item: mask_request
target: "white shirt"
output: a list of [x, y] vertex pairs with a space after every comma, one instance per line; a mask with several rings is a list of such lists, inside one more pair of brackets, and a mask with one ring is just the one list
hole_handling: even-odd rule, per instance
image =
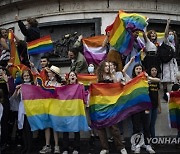
[[157, 49], [157, 48], [155, 44], [148, 39], [147, 38], [147, 42], [145, 44], [146, 48], [145, 46], [147, 52], [150, 51], [155, 51], [156, 53]]

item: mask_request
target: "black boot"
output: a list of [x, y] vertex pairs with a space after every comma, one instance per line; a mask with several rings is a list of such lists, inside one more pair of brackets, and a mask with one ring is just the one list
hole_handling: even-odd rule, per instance
[[168, 97], [166, 93], [167, 93], [167, 89], [164, 89], [164, 93], [163, 98], [166, 102], [168, 101]]

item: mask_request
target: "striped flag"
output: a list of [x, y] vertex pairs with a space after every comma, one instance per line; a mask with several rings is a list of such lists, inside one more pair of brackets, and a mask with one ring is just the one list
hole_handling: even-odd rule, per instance
[[53, 46], [52, 41], [50, 35], [46, 36], [45, 36], [39, 39], [35, 40], [31, 42], [28, 42], [28, 54], [30, 55], [44, 53], [53, 51]]
[[[9, 63], [12, 63], [14, 65], [19, 65], [20, 63], [20, 61], [16, 46], [14, 39], [15, 37], [14, 38], [14, 33], [13, 32], [9, 32], [8, 37], [8, 38], [10, 41], [10, 58]], [[16, 74], [17, 69], [13, 67], [10, 67], [9, 70], [12, 76], [15, 77], [15, 72]]]
[[32, 131], [38, 130], [39, 129], [43, 129], [51, 127], [54, 131], [65, 132], [71, 132], [88, 131], [89, 129], [86, 117], [83, 98], [84, 98], [84, 89], [83, 85], [77, 84], [73, 84], [75, 85], [69, 85], [60, 87], [56, 87], [53, 93], [46, 90], [43, 90], [41, 87], [33, 85], [22, 85], [22, 96], [24, 104], [26, 114]]
[[97, 76], [96, 75], [84, 74], [77, 74], [78, 81], [81, 83], [83, 83], [84, 86], [88, 86], [93, 83], [97, 83]]
[[133, 13], [129, 14], [122, 11], [119, 11], [119, 12], [114, 22], [111, 26], [107, 27], [110, 32], [109, 43], [110, 41], [111, 46], [113, 46], [116, 50], [125, 55], [129, 55], [127, 54], [132, 51], [133, 46], [134, 38], [132, 35], [133, 31], [140, 30], [138, 31], [142, 31], [147, 25], [147, 19], [146, 17], [139, 14]]
[[105, 36], [103, 35], [99, 35], [101, 36], [96, 36], [87, 38], [83, 38], [83, 45], [84, 55], [88, 63], [92, 63], [97, 65], [106, 58], [106, 47], [103, 47], [102, 45], [105, 39]]
[[176, 129], [180, 130], [180, 91], [173, 91], [175, 92], [170, 92], [170, 96], [169, 107], [169, 111], [170, 123], [172, 128], [178, 128]]
[[120, 83], [102, 83], [92, 84], [90, 88], [90, 114], [92, 125], [93, 127], [98, 128], [108, 127], [117, 123], [125, 119], [133, 114], [137, 113], [150, 108], [151, 106], [151, 102], [149, 97], [148, 88], [148, 83], [145, 75], [144, 76], [144, 72], [135, 78], [134, 78], [124, 86], [119, 84]]

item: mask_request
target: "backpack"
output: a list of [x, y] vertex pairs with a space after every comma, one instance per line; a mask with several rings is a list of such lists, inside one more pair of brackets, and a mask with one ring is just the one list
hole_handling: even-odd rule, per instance
[[157, 53], [159, 58], [162, 64], [163, 63], [167, 63], [173, 58], [175, 53], [174, 52], [173, 48], [172, 47], [168, 45], [163, 42], [161, 45], [161, 46], [158, 47], [158, 49]]

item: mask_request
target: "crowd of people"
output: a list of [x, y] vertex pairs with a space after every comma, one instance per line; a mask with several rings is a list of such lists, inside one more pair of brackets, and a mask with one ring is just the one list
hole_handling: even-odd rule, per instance
[[[147, 138], [156, 136], [155, 126], [157, 117], [157, 114], [161, 112], [161, 105], [159, 93], [160, 87], [160, 83], [162, 83], [164, 92], [163, 98], [167, 101], [168, 84], [173, 83], [177, 86], [176, 90], [179, 90], [180, 73], [179, 73], [176, 59], [174, 56], [168, 63], [161, 63], [158, 57], [158, 48], [160, 45], [157, 41], [157, 34], [155, 30], [151, 30], [147, 32], [143, 32], [144, 42], [145, 42], [144, 46], [140, 45], [138, 38], [139, 31], [133, 31], [134, 42], [132, 51], [126, 56], [122, 55], [114, 48], [110, 46], [107, 52], [107, 58], [97, 66], [87, 62], [76, 42], [67, 52], [70, 60], [71, 60], [70, 72], [68, 72], [66, 77], [62, 76], [61, 69], [57, 66], [51, 65], [49, 59], [48, 54], [28, 55], [26, 43], [40, 38], [40, 33], [37, 20], [33, 18], [27, 18], [27, 28], [17, 15], [15, 18], [23, 35], [25, 36], [26, 40], [19, 40], [15, 35], [20, 62], [28, 67], [21, 72], [17, 71], [14, 78], [9, 72], [8, 68], [11, 68], [13, 64], [8, 63], [11, 57], [10, 52], [11, 49], [8, 38], [8, 29], [0, 29], [0, 107], [1, 129], [1, 145], [2, 149], [6, 149], [11, 142], [12, 138], [12, 134], [14, 126], [16, 127], [15, 139], [18, 146], [22, 146], [22, 154], [29, 153], [32, 149], [32, 143], [33, 133], [29, 124], [26, 114], [19, 113], [24, 108], [22, 99], [21, 84], [27, 84], [39, 86], [34, 77], [35, 73], [41, 76], [45, 82], [45, 86], [58, 87], [65, 86], [69, 84], [77, 84], [78, 82], [77, 74], [82, 73], [92, 74], [97, 76], [97, 82], [102, 83], [121, 83], [124, 85], [144, 71], [149, 83], [149, 94], [152, 104], [152, 109], [143, 111], [135, 114], [131, 116], [132, 128], [133, 135], [142, 133], [144, 137], [144, 143], [140, 144], [136, 144], [132, 141], [131, 150], [135, 153], [140, 153], [141, 148], [145, 148], [148, 153], [155, 153], [155, 149], [148, 143]], [[123, 143], [122, 137], [122, 121], [120, 123], [109, 127], [108, 129], [119, 153], [124, 154], [128, 153]], [[103, 128], [95, 130], [93, 129], [90, 131], [91, 137], [97, 136], [99, 137], [102, 149], [99, 154], [108, 154], [109, 152], [107, 128]], [[54, 143], [54, 153], [58, 153], [69, 154], [69, 132], [63, 132], [63, 148], [59, 147], [59, 139], [58, 132], [53, 131]], [[169, 29], [170, 20], [167, 20], [167, 23], [165, 31], [164, 43], [172, 47], [175, 53], [176, 49], [176, 35], [174, 31]], [[52, 151], [50, 139], [51, 135], [49, 127], [44, 130], [45, 136], [45, 146], [38, 153], [47, 153]], [[80, 153], [80, 132], [74, 132], [74, 141], [73, 154], [77, 154]], [[141, 61], [137, 60], [137, 54], [143, 49], [146, 55]], [[107, 33], [107, 38], [104, 42], [104, 46], [109, 46]], [[23, 119], [23, 123], [20, 123], [18, 119]], [[180, 134], [180, 129], [177, 133]]]

